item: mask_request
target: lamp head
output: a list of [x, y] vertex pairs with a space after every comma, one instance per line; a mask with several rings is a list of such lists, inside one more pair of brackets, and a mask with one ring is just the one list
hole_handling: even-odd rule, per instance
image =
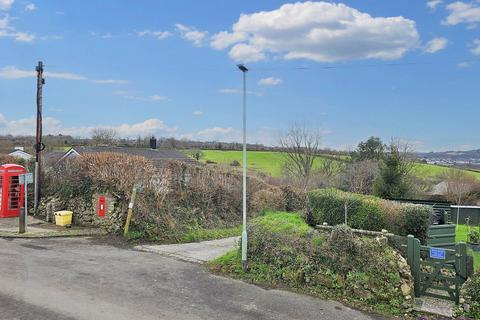
[[243, 72], [247, 72], [248, 70], [248, 68], [243, 64], [238, 64], [237, 67]]

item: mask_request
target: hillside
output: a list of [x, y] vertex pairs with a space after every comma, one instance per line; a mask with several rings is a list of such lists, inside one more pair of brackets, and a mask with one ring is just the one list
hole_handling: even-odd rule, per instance
[[[260, 151], [248, 151], [247, 164], [249, 168], [258, 170], [275, 177], [281, 176], [282, 172], [282, 166], [286, 156], [282, 152]], [[240, 151], [203, 150], [204, 156], [201, 162], [212, 161], [221, 164], [229, 164], [234, 160], [236, 160], [242, 164], [242, 152]], [[414, 175], [420, 178], [432, 180], [437, 179], [439, 175], [449, 169], [443, 166], [420, 163], [416, 163], [413, 171]], [[345, 157], [325, 154], [318, 157], [314, 165], [317, 169], [326, 159], [333, 159], [339, 167], [344, 162]], [[480, 180], [480, 172], [465, 171], [469, 174]]]

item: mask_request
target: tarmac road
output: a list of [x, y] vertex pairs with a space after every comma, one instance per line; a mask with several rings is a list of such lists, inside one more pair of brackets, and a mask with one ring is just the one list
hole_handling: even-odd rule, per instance
[[238, 281], [210, 274], [203, 266], [151, 253], [99, 243], [99, 239], [77, 238], [26, 239], [0, 239], [0, 319], [33, 319], [38, 320], [63, 319], [183, 319], [305, 319], [366, 320], [375, 318], [348, 308], [336, 302], [322, 300], [281, 290], [268, 290]]

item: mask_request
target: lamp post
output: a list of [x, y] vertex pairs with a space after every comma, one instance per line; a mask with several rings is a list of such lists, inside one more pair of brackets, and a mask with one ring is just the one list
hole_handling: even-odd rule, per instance
[[246, 74], [248, 71], [247, 67], [242, 64], [236, 65], [243, 74], [243, 153], [242, 151], [243, 157], [243, 222], [242, 239], [241, 243], [242, 247], [242, 254], [241, 258], [244, 271], [247, 270], [247, 242], [248, 240], [246, 223], [247, 225], [247, 202], [246, 195], [247, 183], [246, 176], [247, 172], [246, 168], [247, 164], [246, 145]]

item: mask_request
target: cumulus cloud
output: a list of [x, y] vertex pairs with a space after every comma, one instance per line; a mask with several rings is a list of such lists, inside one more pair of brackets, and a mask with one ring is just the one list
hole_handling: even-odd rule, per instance
[[37, 8], [35, 4], [33, 3], [27, 3], [29, 4], [25, 5], [25, 11], [33, 11], [37, 10]]
[[429, 53], [434, 53], [442, 50], [445, 49], [448, 43], [448, 40], [445, 38], [441, 37], [438, 37], [434, 38], [428, 42], [426, 44], [424, 48], [424, 52]]
[[435, 10], [437, 7], [438, 6], [444, 1], [442, 0], [432, 0], [427, 2], [427, 5], [430, 9]]
[[175, 27], [176, 29], [180, 34], [182, 38], [189, 41], [193, 43], [194, 46], [202, 46], [206, 40], [208, 35], [208, 31], [200, 31], [193, 27], [184, 25], [182, 24], [176, 24]]
[[9, 10], [14, 2], [14, 0], [0, 0], [0, 10], [4, 10], [5, 11]]
[[155, 38], [159, 40], [162, 40], [169, 37], [173, 35], [171, 32], [167, 31], [161, 31], [149, 30], [148, 29], [141, 31], [137, 32], [137, 35], [140, 37], [150, 36]]
[[268, 78], [263, 78], [259, 80], [259, 85], [268, 86], [274, 86], [278, 85], [282, 83], [282, 79], [274, 77], [266, 77]]
[[[88, 137], [94, 128], [100, 127], [108, 129], [112, 129], [116, 131], [120, 137], [129, 138], [140, 136], [143, 136], [154, 133], [161, 134], [173, 134], [179, 129], [176, 127], [169, 127], [161, 119], [148, 119], [142, 122], [130, 124], [110, 125], [103, 125], [99, 124], [95, 126], [75, 126], [69, 127], [62, 124], [60, 120], [50, 117], [45, 117], [43, 120], [43, 130], [44, 134], [50, 134], [54, 135], [61, 134], [82, 137]], [[35, 117], [26, 118], [15, 120], [8, 120], [4, 115], [0, 114], [0, 134], [25, 135], [34, 135], [35, 131]]]
[[475, 55], [480, 55], [480, 38], [476, 38], [478, 39], [474, 39], [472, 43], [471, 53]]
[[478, 22], [480, 22], [480, 6], [477, 1], [477, 3], [468, 3], [459, 1], [448, 4], [446, 7], [447, 11], [449, 11], [449, 15], [447, 17], [442, 23], [446, 25], [455, 25], [463, 23], [467, 23], [471, 27], [475, 27]]
[[9, 25], [10, 19], [8, 15], [0, 19], [0, 38], [5, 37], [13, 38], [17, 41], [22, 42], [31, 42], [35, 39], [35, 35], [33, 34], [28, 33], [24, 32], [20, 32], [16, 31], [10, 24]]
[[194, 116], [199, 117], [203, 115], [203, 112], [201, 111], [195, 111], [191, 114]]
[[276, 10], [259, 12], [251, 14], [242, 14], [239, 19], [232, 27], [232, 32], [223, 31], [213, 36], [211, 42], [212, 47], [219, 50], [231, 47], [229, 54], [232, 59], [244, 62], [264, 60], [269, 55], [280, 56], [286, 59], [307, 59], [315, 61], [324, 62], [359, 59], [397, 59], [403, 57], [408, 51], [418, 47], [419, 43], [419, 35], [414, 21], [401, 17], [374, 17], [345, 5], [326, 2], [309, 2], [282, 5]]

